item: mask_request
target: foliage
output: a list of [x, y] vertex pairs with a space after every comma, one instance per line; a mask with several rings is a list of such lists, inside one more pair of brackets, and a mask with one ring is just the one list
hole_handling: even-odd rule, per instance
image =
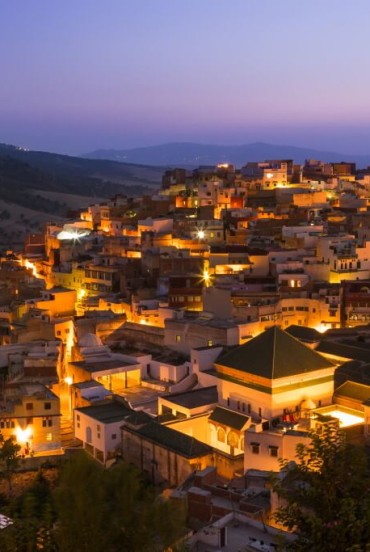
[[323, 428], [322, 433], [312, 432], [310, 444], [297, 446], [297, 463], [282, 462], [282, 469], [285, 477], [275, 481], [274, 489], [283, 500], [283, 504], [276, 514], [276, 520], [290, 530], [295, 530], [298, 534], [297, 540], [289, 545], [290, 550], [316, 552], [344, 551], [349, 552], [370, 550], [367, 546], [370, 541], [370, 479], [367, 458], [364, 448], [350, 445], [346, 440], [344, 432], [329, 424]]
[[127, 550], [140, 552], [162, 550], [179, 536], [184, 526], [183, 511], [156, 497], [154, 489], [146, 485], [137, 469], [124, 463], [119, 464], [106, 471], [83, 453], [70, 460], [64, 468], [55, 497], [56, 510], [58, 519], [57, 530], [57, 541], [61, 552], [83, 551], [96, 552], [107, 549], [111, 552]]
[[2, 513], [6, 514], [13, 520], [13, 524], [0, 532], [0, 548], [1, 552], [32, 552], [35, 550], [44, 550], [44, 552], [53, 552], [57, 550], [55, 540], [53, 534], [53, 526], [55, 519], [55, 513], [53, 510], [52, 493], [48, 482], [43, 476], [42, 471], [40, 471], [36, 481], [22, 496], [10, 503], [6, 509], [2, 509]]
[[136, 468], [122, 462], [107, 471], [82, 452], [70, 458], [62, 468], [57, 486], [53, 490], [41, 470], [36, 481], [22, 496], [2, 508], [2, 513], [13, 519], [13, 525], [0, 532], [0, 552], [32, 552], [40, 549], [46, 552], [100, 552], [106, 550], [110, 552], [120, 552], [127, 549], [131, 552], [162, 551], [172, 544], [182, 535], [184, 527], [184, 509], [156, 495], [155, 489], [144, 481]]
[[0, 465], [5, 466], [5, 476], [7, 477], [9, 484], [10, 489], [11, 487], [11, 481], [12, 475], [15, 470], [18, 466], [19, 462], [19, 452], [21, 448], [15, 441], [12, 437], [5, 439], [0, 431]]

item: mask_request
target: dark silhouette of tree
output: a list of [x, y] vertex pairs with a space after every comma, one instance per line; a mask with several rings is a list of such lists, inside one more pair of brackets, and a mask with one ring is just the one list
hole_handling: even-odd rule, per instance
[[49, 484], [40, 471], [34, 484], [26, 490], [24, 494], [17, 498], [10, 501], [5, 510], [1, 511], [11, 518], [13, 523], [5, 529], [0, 531], [0, 552], [29, 552], [37, 550], [42, 550], [46, 552], [54, 552], [57, 550], [53, 527], [55, 520], [55, 513], [53, 507], [51, 490]]
[[12, 485], [12, 477], [14, 472], [18, 466], [20, 460], [19, 456], [19, 452], [21, 448], [12, 437], [5, 439], [0, 431], [0, 466], [5, 468], [4, 473], [8, 481], [10, 491], [11, 489]]
[[127, 550], [131, 552], [162, 551], [182, 534], [184, 527], [184, 511], [172, 505], [156, 496], [155, 489], [145, 483], [137, 469], [122, 462], [106, 471], [84, 454], [74, 456], [68, 463], [63, 470], [55, 496], [57, 519], [57, 540], [59, 552], [71, 552], [77, 550], [81, 552], [98, 552], [105, 550], [116, 552]]
[[353, 552], [370, 550], [370, 479], [366, 453], [363, 447], [350, 445], [346, 440], [345, 433], [329, 423], [320, 433], [315, 432], [311, 434], [311, 443], [307, 445], [300, 444], [297, 448], [297, 459], [295, 463], [282, 461], [282, 470], [285, 477], [274, 479], [274, 489], [282, 499], [282, 505], [275, 516], [277, 521], [288, 529], [297, 533], [297, 540], [287, 546], [288, 549], [302, 552]]

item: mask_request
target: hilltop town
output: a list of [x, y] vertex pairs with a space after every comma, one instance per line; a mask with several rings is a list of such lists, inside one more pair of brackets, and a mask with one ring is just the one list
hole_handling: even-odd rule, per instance
[[121, 194], [103, 203], [92, 204], [69, 221], [49, 221], [42, 232], [28, 234], [22, 251], [3, 251], [0, 266], [0, 429], [4, 439], [15, 436], [25, 466], [81, 449], [106, 468], [121, 459], [136, 466], [146, 478], [178, 500], [186, 500], [188, 517], [202, 527], [191, 537], [201, 551], [225, 547], [227, 526], [231, 551], [240, 549], [245, 523], [249, 528], [248, 550], [276, 550], [281, 530], [273, 520], [279, 502], [270, 485], [270, 472], [280, 473], [280, 459], [295, 460], [297, 444], [309, 444], [312, 430], [319, 431], [333, 423], [345, 431], [348, 442], [365, 445], [369, 440], [370, 398], [370, 169], [357, 170], [354, 163], [331, 163], [308, 159], [302, 166], [289, 159], [249, 162], [240, 169], [225, 163], [188, 170], [182, 168], [165, 170], [161, 187], [152, 194], [133, 198]]

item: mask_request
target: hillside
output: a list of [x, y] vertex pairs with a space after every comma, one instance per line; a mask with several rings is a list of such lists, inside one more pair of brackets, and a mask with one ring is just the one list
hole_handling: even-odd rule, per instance
[[102, 201], [119, 193], [130, 195], [140, 195], [159, 186], [163, 170], [158, 168], [130, 165], [109, 161], [94, 161], [49, 153], [28, 151], [12, 146], [0, 145], [0, 246], [17, 246], [21, 244], [26, 233], [39, 231], [44, 223], [51, 219], [62, 220], [66, 218], [70, 210], [77, 210], [94, 202]]
[[298, 163], [302, 163], [307, 159], [318, 159], [329, 162], [338, 162], [343, 161], [356, 162], [359, 168], [367, 167], [370, 163], [370, 155], [351, 155], [340, 153], [324, 151], [287, 145], [283, 146], [264, 143], [255, 143], [244, 145], [231, 146], [198, 144], [199, 143], [171, 143], [155, 146], [121, 150], [98, 150], [82, 156], [89, 159], [102, 159], [113, 160], [128, 163], [140, 163], [165, 166], [187, 166], [214, 165], [218, 163], [228, 162], [240, 167], [251, 161], [262, 161], [268, 159], [293, 159]]
[[[89, 195], [96, 193], [101, 196], [109, 197], [118, 192], [134, 195], [140, 194], [147, 188], [156, 187], [160, 184], [163, 168], [121, 163], [112, 161], [83, 159], [83, 158], [44, 152], [31, 151], [8, 145], [0, 144], [0, 157], [7, 157], [25, 164], [39, 172], [39, 178], [44, 179], [44, 184], [48, 190]], [[30, 185], [33, 179], [28, 179]]]

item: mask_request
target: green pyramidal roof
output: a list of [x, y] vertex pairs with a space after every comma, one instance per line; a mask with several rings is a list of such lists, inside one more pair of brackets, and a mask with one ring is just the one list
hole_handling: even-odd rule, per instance
[[262, 333], [245, 344], [238, 347], [230, 351], [218, 359], [216, 364], [235, 369], [244, 372], [270, 379], [276, 379], [318, 370], [326, 368], [333, 367], [333, 364], [318, 353], [303, 344], [295, 338], [278, 327], [279, 326], [275, 326]]

